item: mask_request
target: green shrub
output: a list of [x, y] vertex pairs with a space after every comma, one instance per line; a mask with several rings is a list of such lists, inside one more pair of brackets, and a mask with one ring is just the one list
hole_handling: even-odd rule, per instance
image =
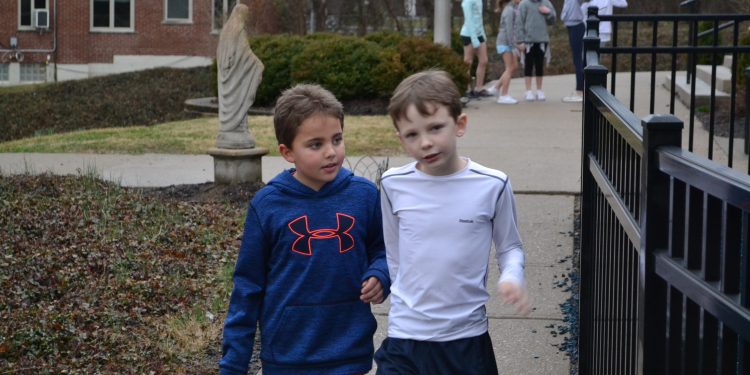
[[388, 98], [399, 82], [409, 75], [426, 69], [437, 68], [448, 71], [459, 87], [467, 87], [469, 78], [461, 55], [454, 53], [452, 49], [432, 43], [430, 39], [419, 37], [407, 37], [395, 32], [380, 32], [371, 34], [363, 38], [322, 33], [305, 36], [267, 36], [251, 39], [250, 43], [257, 56], [264, 62], [265, 70], [256, 100], [259, 105], [272, 105], [276, 97], [285, 89], [297, 83], [307, 82], [320, 84], [330, 90], [341, 100]]
[[458, 55], [452, 50], [441, 45], [434, 44], [431, 40], [424, 38], [407, 38], [399, 44], [397, 48], [400, 55], [400, 60], [405, 65], [406, 76], [427, 69], [440, 69], [444, 70], [450, 74], [457, 86], [461, 89], [467, 87], [469, 82], [468, 70], [463, 62], [462, 56]]
[[260, 106], [273, 106], [278, 95], [293, 84], [291, 63], [295, 56], [299, 55], [304, 48], [306, 41], [303, 37], [291, 35], [277, 35], [273, 36], [265, 36], [250, 38], [249, 44], [256, 55], [264, 64], [264, 70], [262, 80], [257, 90], [255, 103]]
[[317, 83], [330, 90], [341, 100], [360, 98], [373, 98], [378, 95], [373, 81], [375, 77], [371, 73], [372, 69], [379, 64], [381, 50], [376, 44], [357, 37], [342, 36], [342, 37], [321, 40], [316, 38], [307, 43], [303, 51], [292, 59], [292, 79], [297, 82], [312, 82]]
[[84, 129], [148, 125], [191, 118], [195, 115], [184, 111], [183, 104], [186, 99], [211, 96], [211, 80], [210, 67], [175, 69], [163, 68], [43, 85], [32, 91], [1, 92], [0, 97], [0, 141], [14, 140], [39, 134], [49, 134]]
[[383, 48], [390, 48], [395, 47], [402, 41], [406, 38], [404, 35], [397, 32], [389, 31], [382, 31], [380, 32], [372, 33], [365, 36], [364, 39], [368, 41], [373, 42], [377, 44]]

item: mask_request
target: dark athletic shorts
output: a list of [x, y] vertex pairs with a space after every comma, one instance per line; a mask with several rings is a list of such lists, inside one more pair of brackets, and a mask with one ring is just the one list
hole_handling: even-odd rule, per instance
[[[472, 44], [471, 43], [471, 37], [463, 36], [464, 35], [460, 36], [464, 46]], [[478, 37], [480, 44], [485, 42], [485, 41], [484, 37], [480, 36]]]
[[497, 375], [498, 371], [490, 335], [486, 332], [480, 336], [444, 342], [421, 341], [395, 338], [386, 338], [375, 354], [374, 358], [377, 365], [377, 375]]

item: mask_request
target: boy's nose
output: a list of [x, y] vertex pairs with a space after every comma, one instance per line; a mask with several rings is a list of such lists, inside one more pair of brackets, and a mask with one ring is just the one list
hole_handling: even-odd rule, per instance
[[424, 149], [430, 148], [432, 145], [432, 141], [428, 138], [430, 137], [422, 137], [421, 142], [421, 147]]

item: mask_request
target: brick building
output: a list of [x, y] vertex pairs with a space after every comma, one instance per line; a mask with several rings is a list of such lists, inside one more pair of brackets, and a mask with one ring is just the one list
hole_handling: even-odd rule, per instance
[[173, 67], [188, 67], [208, 65], [214, 56], [222, 23], [231, 10], [236, 0], [1, 0], [0, 5], [0, 86], [24, 83], [61, 81], [164, 66]]
[[428, 31], [432, 0], [287, 0], [283, 1], [267, 0], [0, 0], [0, 86], [70, 80], [157, 67], [188, 67], [209, 65], [214, 57], [222, 24], [237, 1], [247, 4], [257, 17], [251, 19], [249, 26], [250, 32], [271, 33], [282, 32], [303, 34], [314, 30], [350, 34], [362, 34], [384, 29], [400, 29], [404, 33], [423, 34]]

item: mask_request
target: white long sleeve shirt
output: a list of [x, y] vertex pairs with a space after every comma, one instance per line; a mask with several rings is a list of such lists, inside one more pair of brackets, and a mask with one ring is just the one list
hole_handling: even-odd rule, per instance
[[488, 327], [485, 305], [489, 297], [486, 287], [490, 252], [493, 242], [496, 249], [496, 257], [501, 274], [500, 280], [524, 285], [524, 254], [516, 222], [515, 202], [508, 177], [503, 173], [468, 160], [466, 167], [457, 173], [446, 176], [433, 176], [422, 173], [416, 167], [416, 162], [386, 171], [381, 181], [381, 198], [387, 259], [392, 283], [388, 333], [389, 337], [428, 341], [447, 341], [477, 336], [487, 331]]
[[[580, 7], [585, 17], [588, 12], [588, 7], [598, 7], [598, 15], [613, 15], [613, 7], [624, 8], [628, 6], [627, 0], [592, 0], [582, 4]], [[602, 21], [599, 25], [599, 35], [601, 42], [608, 42], [611, 40], [612, 26], [610, 21]]]

